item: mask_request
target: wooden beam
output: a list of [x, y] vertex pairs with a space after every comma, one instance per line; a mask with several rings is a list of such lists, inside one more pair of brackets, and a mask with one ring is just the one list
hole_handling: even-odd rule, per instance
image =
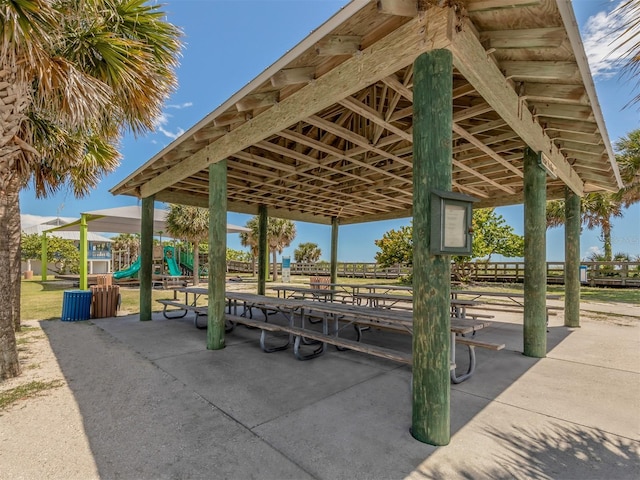
[[307, 83], [313, 80], [315, 75], [315, 67], [302, 67], [298, 68], [282, 69], [271, 77], [271, 85], [276, 88], [281, 88], [285, 86]]
[[319, 57], [320, 56], [352, 55], [359, 51], [362, 39], [360, 36], [340, 35], [334, 35], [326, 37], [316, 45], [316, 51]]
[[238, 101], [235, 105], [237, 110], [240, 112], [249, 111], [258, 108], [274, 105], [278, 102], [279, 95], [279, 91], [272, 91], [263, 93], [251, 94]]
[[493, 150], [457, 124], [453, 124], [453, 131], [495, 160], [506, 168], [514, 173], [521, 178], [523, 177], [523, 173], [517, 168], [503, 158]]
[[547, 48], [555, 48], [560, 46], [567, 38], [566, 30], [562, 27], [549, 27], [545, 28], [519, 29], [496, 31], [486, 31], [481, 33], [480, 38], [481, 42], [485, 43], [486, 48], [506, 49]]
[[252, 144], [280, 131], [313, 114], [397, 71], [409, 64], [423, 51], [448, 46], [447, 33], [453, 20], [453, 13], [448, 9], [433, 9], [433, 13], [413, 19], [372, 45], [315, 80], [260, 114], [254, 119], [238, 126], [222, 137], [172, 168], [155, 177], [140, 188], [142, 195], [149, 196], [196, 172], [206, 169], [210, 163], [214, 163]]
[[[251, 118], [250, 114], [244, 113], [239, 113], [231, 112], [222, 114], [215, 118], [213, 122], [216, 127], [226, 126], [243, 122], [247, 121]], [[206, 164], [202, 167], [206, 169]]]
[[522, 86], [522, 90], [520, 94], [522, 98], [533, 102], [556, 103], [564, 103], [582, 105], [589, 105], [589, 99], [587, 94], [583, 85], [569, 84], [527, 83]]
[[594, 119], [593, 111], [591, 107], [585, 106], [561, 104], [536, 104], [534, 107], [534, 116], [539, 117], [558, 118], [573, 121], [593, 121]]
[[454, 56], [454, 65], [463, 76], [472, 84], [478, 92], [510, 126], [522, 139], [528, 146], [536, 151], [545, 153], [555, 166], [559, 178], [577, 194], [582, 196], [584, 188], [582, 180], [532, 116], [528, 110], [522, 108], [520, 98], [492, 60], [488, 58], [486, 52], [473, 32], [473, 27], [468, 21], [460, 30], [450, 30], [451, 46]]
[[378, 112], [370, 107], [356, 100], [352, 97], [348, 97], [338, 102], [338, 103], [348, 109], [367, 119], [404, 139], [410, 142], [413, 141], [411, 133], [403, 130], [384, 120]]
[[560, 80], [564, 83], [568, 83], [572, 81], [576, 83], [580, 83], [580, 73], [577, 64], [573, 62], [547, 61], [504, 61], [500, 63], [500, 67], [504, 72], [504, 76], [515, 81], [529, 81], [534, 80], [539, 81]]
[[384, 14], [409, 17], [415, 17], [418, 13], [418, 0], [378, 0], [377, 4], [378, 12]]
[[496, 10], [516, 8], [538, 6], [541, 0], [510, 0], [506, 3], [505, 0], [481, 0], [470, 4], [467, 7], [467, 13], [475, 12]]
[[314, 115], [304, 120], [308, 123], [347, 140], [357, 145], [384, 157], [397, 162], [401, 165], [408, 166], [412, 165], [411, 161], [399, 157], [370, 144], [369, 140], [362, 136], [358, 135], [343, 127], [338, 126], [320, 117]]

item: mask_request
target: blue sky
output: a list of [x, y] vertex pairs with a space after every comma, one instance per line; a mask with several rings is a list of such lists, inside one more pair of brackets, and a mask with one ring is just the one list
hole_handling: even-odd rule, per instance
[[[37, 200], [30, 188], [21, 192], [21, 210], [23, 214], [50, 216], [79, 217], [81, 212], [137, 204], [136, 198], [111, 195], [108, 190], [125, 178], [179, 135], [212, 111], [300, 41], [348, 2], [328, 0], [164, 0], [169, 21], [183, 29], [185, 46], [178, 71], [179, 88], [167, 102], [154, 132], [137, 138], [125, 134], [120, 149], [123, 156], [120, 168], [105, 178], [89, 197], [75, 199], [71, 193], [65, 191], [46, 199]], [[615, 38], [616, 24], [608, 14], [622, 0], [573, 0], [574, 9], [582, 34], [594, 77], [598, 97], [612, 143], [632, 130], [640, 127], [640, 106], [624, 109], [635, 91], [633, 82], [621, 77], [615, 57], [609, 54], [611, 39]], [[373, 261], [377, 249], [374, 242], [390, 229], [409, 224], [409, 219], [341, 226], [339, 236], [339, 261]], [[636, 205], [625, 212], [624, 218], [613, 221], [613, 250], [640, 256], [640, 205]], [[323, 259], [329, 259], [330, 230], [328, 226], [296, 222], [297, 237], [283, 255], [292, 255], [298, 243], [315, 242], [322, 248]], [[548, 231], [547, 258], [551, 261], [562, 261], [564, 256], [564, 235], [562, 227]], [[523, 234], [522, 205], [496, 209], [518, 233]], [[581, 256], [603, 247], [598, 232], [584, 230], [581, 240]], [[243, 226], [251, 216], [229, 213], [228, 222]], [[237, 235], [228, 235], [228, 247], [242, 249]]]

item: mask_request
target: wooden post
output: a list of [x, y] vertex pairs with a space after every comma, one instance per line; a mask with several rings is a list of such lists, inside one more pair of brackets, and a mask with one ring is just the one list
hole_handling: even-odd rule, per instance
[[565, 293], [565, 304], [564, 325], [568, 327], [580, 327], [580, 237], [581, 215], [581, 199], [569, 188], [565, 186], [565, 267], [564, 271]]
[[258, 295], [265, 295], [266, 289], [266, 278], [268, 274], [268, 256], [267, 233], [268, 218], [267, 207], [264, 205], [260, 205], [258, 214], [259, 218], [259, 228], [258, 251], [258, 282], [257, 291]]
[[138, 274], [140, 285], [140, 321], [148, 321], [152, 320], [152, 280], [153, 258], [153, 231], [154, 209], [154, 196], [150, 196], [142, 199], [141, 212], [141, 227], [140, 250], [140, 268]]
[[431, 207], [431, 189], [450, 191], [452, 178], [452, 53], [447, 50], [435, 50], [419, 56], [414, 63], [413, 148], [413, 280], [414, 291], [413, 308], [413, 386], [412, 435], [420, 441], [434, 445], [447, 445], [450, 440], [450, 255], [430, 255]]
[[79, 288], [82, 290], [88, 290], [88, 275], [87, 271], [88, 263], [88, 249], [87, 232], [88, 228], [86, 215], [81, 213], [80, 228], [80, 256], [79, 275], [80, 273]]
[[330, 283], [337, 283], [338, 256], [338, 243], [339, 223], [339, 219], [333, 216], [331, 224], [331, 248], [330, 271]]
[[546, 324], [547, 318], [546, 309], [546, 173], [538, 162], [539, 154], [527, 147], [524, 151], [524, 259], [525, 263], [524, 276], [524, 355], [539, 358], [545, 357], [547, 348]]
[[217, 350], [225, 347], [225, 310], [226, 260], [227, 184], [227, 161], [223, 160], [209, 165], [209, 244], [208, 267], [208, 315], [207, 350]]
[[47, 234], [48, 233], [44, 232], [42, 237], [41, 248], [41, 280], [46, 282], [47, 278], [47, 273], [48, 257], [47, 253], [48, 249], [48, 239]]

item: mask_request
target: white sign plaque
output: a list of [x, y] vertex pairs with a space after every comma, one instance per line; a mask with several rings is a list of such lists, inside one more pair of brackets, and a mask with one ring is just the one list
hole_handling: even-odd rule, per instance
[[466, 207], [463, 205], [451, 204], [445, 203], [444, 222], [444, 230], [443, 247], [448, 248], [458, 248], [465, 247], [466, 243]]

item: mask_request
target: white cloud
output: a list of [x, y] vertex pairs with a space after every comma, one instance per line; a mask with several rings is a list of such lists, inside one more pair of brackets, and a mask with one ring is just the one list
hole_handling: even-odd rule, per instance
[[585, 254], [581, 260], [586, 261], [595, 256], [601, 255], [604, 253], [603, 252], [599, 246], [590, 246], [587, 250], [586, 256]]
[[184, 129], [178, 127], [175, 133], [164, 127], [169, 124], [169, 119], [172, 115], [163, 112], [155, 119], [154, 126], [154, 131], [159, 132], [163, 134], [167, 137], [173, 140], [180, 136], [184, 133]]
[[593, 76], [609, 76], [615, 74], [628, 58], [626, 54], [630, 43], [624, 44], [631, 36], [640, 34], [640, 25], [636, 24], [634, 28], [625, 31], [625, 28], [632, 24], [633, 20], [630, 13], [623, 15], [616, 10], [625, 0], [618, 0], [612, 3], [612, 9], [605, 11], [601, 11], [588, 18], [582, 33], [584, 46]]
[[184, 102], [186, 103], [178, 104], [171, 104], [165, 106], [168, 108], [180, 109], [187, 108], [193, 106], [193, 103], [191, 102]]

